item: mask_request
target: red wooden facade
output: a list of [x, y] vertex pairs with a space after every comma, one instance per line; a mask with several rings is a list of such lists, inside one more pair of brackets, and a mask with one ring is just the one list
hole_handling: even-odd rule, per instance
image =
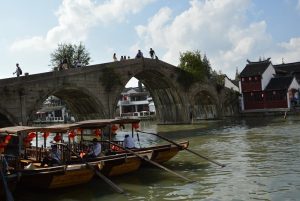
[[261, 85], [262, 87], [261, 80], [261, 76], [253, 76], [249, 77], [242, 77], [241, 80], [241, 86], [242, 92], [251, 91], [260, 91], [262, 90]]
[[244, 103], [244, 108], [245, 110], [254, 109], [262, 109], [281, 108], [287, 108], [288, 106], [287, 99], [287, 95], [286, 91], [282, 90], [277, 90], [279, 91], [259, 91], [245, 92], [243, 93]]
[[[248, 63], [243, 70], [240, 75], [241, 77], [240, 82], [241, 92], [243, 95], [244, 110], [259, 109], [287, 108], [294, 104], [299, 104], [300, 100], [299, 98], [300, 90], [299, 92], [300, 74], [300, 62], [288, 64], [276, 65], [276, 70], [269, 59], [265, 60], [266, 61], [252, 62], [248, 61]], [[299, 77], [297, 77], [297, 73], [299, 73]], [[297, 83], [293, 82], [296, 81]]]

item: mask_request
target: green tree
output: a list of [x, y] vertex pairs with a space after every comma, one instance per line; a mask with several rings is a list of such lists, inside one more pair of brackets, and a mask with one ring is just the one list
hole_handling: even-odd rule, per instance
[[202, 57], [199, 50], [195, 50], [197, 51], [188, 51], [184, 53], [180, 53], [180, 62], [179, 67], [183, 70], [184, 70], [190, 73], [193, 77], [195, 81], [201, 81], [205, 79], [206, 78], [210, 78], [211, 76], [211, 68], [210, 63], [205, 54], [203, 58]]
[[89, 64], [91, 57], [90, 59], [89, 53], [83, 44], [81, 42], [79, 45], [67, 43], [60, 43], [62, 44], [58, 44], [58, 48], [50, 55], [51, 59], [51, 64], [53, 67], [53, 69], [59, 68], [61, 64], [64, 60], [66, 60], [69, 68], [73, 68], [77, 66], [76, 65], [80, 64], [81, 66], [85, 66]]
[[205, 53], [202, 60], [203, 67], [204, 69], [204, 74], [208, 77], [206, 78], [211, 78], [212, 74], [212, 70], [211, 65]]

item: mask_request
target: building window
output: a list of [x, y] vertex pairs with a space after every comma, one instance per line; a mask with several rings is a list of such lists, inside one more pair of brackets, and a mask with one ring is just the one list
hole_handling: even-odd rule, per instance
[[273, 91], [273, 95], [276, 95], [276, 91]]
[[244, 78], [242, 78], [242, 82], [244, 82]]
[[249, 81], [253, 80], [251, 79], [253, 78], [249, 77]]

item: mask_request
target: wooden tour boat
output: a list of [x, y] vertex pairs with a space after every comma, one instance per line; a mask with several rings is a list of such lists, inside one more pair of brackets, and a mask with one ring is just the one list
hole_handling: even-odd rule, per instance
[[[27, 187], [32, 186], [40, 188], [54, 188], [65, 187], [85, 183], [91, 180], [95, 173], [85, 164], [68, 165], [66, 164], [53, 167], [41, 167], [41, 161], [43, 157], [47, 155], [49, 150], [45, 148], [36, 146], [36, 150], [35, 155], [31, 155], [27, 147], [28, 137], [37, 139], [38, 133], [36, 132], [41, 131], [41, 128], [34, 127], [20, 126], [16, 126], [14, 127], [0, 128], [0, 133], [5, 134], [13, 137], [9, 140], [13, 141], [7, 145], [7, 150], [6, 150], [9, 155], [14, 155], [17, 160], [13, 164], [9, 164], [9, 167], [13, 169], [13, 171], [18, 173], [21, 175], [18, 185]], [[36, 145], [38, 142], [36, 139]]]
[[[111, 182], [107, 177], [120, 175], [135, 171], [143, 164], [150, 163], [157, 166], [186, 180], [191, 181], [159, 164], [166, 162], [172, 158], [180, 151], [188, 148], [188, 141], [178, 143], [169, 143], [161, 145], [128, 149], [123, 147], [123, 141], [115, 141], [114, 138], [118, 129], [124, 128], [124, 125], [131, 125], [131, 131], [126, 131], [131, 133], [132, 138], [136, 133], [136, 139], [139, 140], [139, 134], [136, 132], [139, 127], [139, 119], [128, 119], [107, 119], [83, 121], [71, 124], [64, 124], [42, 127], [16, 126], [4, 128], [0, 128], [0, 134], [6, 136], [11, 136], [6, 150], [7, 154], [15, 156], [17, 160], [9, 165], [14, 171], [20, 175], [18, 186], [29, 186], [49, 189], [58, 188], [81, 184], [89, 182], [95, 174], [109, 184], [117, 191], [122, 193], [123, 191]], [[51, 141], [51, 143], [56, 145], [61, 152], [61, 164], [54, 166], [41, 166], [43, 158], [49, 154], [49, 133], [54, 133], [61, 138], [55, 142]], [[84, 157], [80, 155], [87, 151], [89, 145], [95, 137], [101, 145], [103, 154], [94, 158]], [[10, 181], [6, 175], [6, 180]]]
[[[127, 153], [126, 149], [122, 149], [123, 145], [123, 141], [116, 141], [112, 139], [116, 132], [118, 128], [122, 128], [126, 125], [131, 124], [131, 135], [133, 138], [135, 134], [134, 132], [139, 128], [139, 124], [140, 120], [135, 118], [125, 118], [123, 119], [117, 119], [97, 120], [93, 120], [78, 122], [76, 123], [82, 127], [85, 127], [105, 130], [105, 127], [108, 134], [108, 140], [119, 145], [119, 147], [114, 146], [110, 146], [113, 150], [111, 150], [113, 154]], [[180, 151], [188, 148], [190, 142], [186, 141], [177, 143], [177, 145], [170, 143], [166, 144], [147, 147], [142, 147], [138, 148], [136, 147], [131, 150], [138, 154], [143, 154], [145, 152], [151, 151], [153, 154], [147, 158], [158, 163], [164, 163], [172, 158]], [[137, 140], [139, 140], [139, 135], [136, 131]], [[115, 151], [114, 148], [118, 148]], [[105, 142], [108, 143], [110, 142]]]

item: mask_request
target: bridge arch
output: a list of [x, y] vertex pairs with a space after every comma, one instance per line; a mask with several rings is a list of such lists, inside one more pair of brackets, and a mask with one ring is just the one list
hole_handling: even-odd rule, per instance
[[220, 117], [220, 110], [219, 103], [220, 101], [219, 96], [215, 89], [214, 85], [209, 85], [205, 83], [197, 83], [191, 87], [192, 89], [190, 95], [191, 104], [190, 111], [193, 115], [194, 118], [205, 119], [209, 119], [213, 118]]
[[[167, 74], [162, 73], [160, 68], [157, 66], [147, 66], [147, 68], [143, 68], [138, 70], [133, 74], [125, 79], [122, 84], [118, 90], [118, 95], [120, 94], [129, 80], [133, 77], [137, 78], [138, 80], [142, 82], [149, 91], [154, 102], [156, 109], [156, 115], [158, 120], [162, 123], [185, 122], [187, 121], [186, 105], [185, 94], [181, 93], [178, 87], [174, 81], [176, 78], [167, 73]], [[117, 101], [115, 101], [113, 108], [116, 108], [117, 104]]]
[[104, 118], [106, 117], [105, 110], [102, 104], [98, 98], [96, 97], [85, 88], [73, 87], [59, 87], [61, 88], [51, 90], [46, 93], [39, 98], [36, 102], [37, 102], [31, 110], [30, 113], [30, 117], [29, 121], [32, 121], [35, 113], [37, 111], [40, 109], [43, 103], [49, 96], [53, 95], [66, 102], [66, 103], [71, 111], [72, 115], [74, 115], [75, 119], [78, 120], [84, 120], [92, 118]]

